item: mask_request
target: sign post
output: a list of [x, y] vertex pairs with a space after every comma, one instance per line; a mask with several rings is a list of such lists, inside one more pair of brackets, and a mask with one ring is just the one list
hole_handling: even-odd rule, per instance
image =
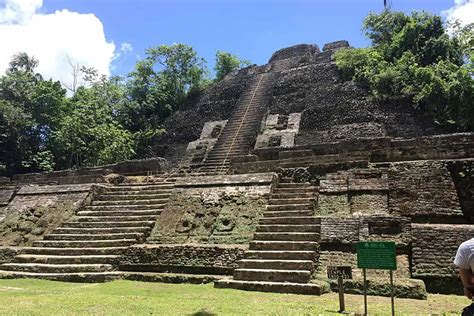
[[341, 313], [345, 313], [345, 303], [344, 296], [343, 279], [352, 279], [352, 268], [349, 266], [328, 266], [327, 269], [327, 274], [329, 279], [337, 279], [338, 283], [339, 301], [339, 303], [340, 307], [338, 312]]
[[358, 268], [363, 268], [364, 286], [364, 314], [367, 315], [367, 290], [366, 269], [375, 269], [390, 270], [391, 295], [392, 315], [395, 315], [394, 302], [393, 270], [397, 270], [396, 263], [396, 250], [394, 242], [363, 241], [357, 243], [357, 254]]

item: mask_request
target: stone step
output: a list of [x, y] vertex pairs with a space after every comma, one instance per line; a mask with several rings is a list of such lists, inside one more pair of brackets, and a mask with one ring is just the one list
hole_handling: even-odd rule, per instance
[[[239, 127], [232, 128], [223, 132], [225, 133], [221, 134], [221, 141], [219, 141], [215, 144], [219, 147], [226, 144], [230, 145], [235, 138], [234, 145], [238, 140], [242, 145], [246, 145], [246, 142], [253, 140], [257, 134], [257, 132], [260, 122], [255, 122], [244, 127], [243, 125], [239, 131]], [[224, 139], [228, 142], [223, 142]]]
[[152, 272], [130, 271], [123, 271], [123, 279], [144, 282], [148, 282], [171, 283], [176, 284], [180, 283], [203, 284], [214, 282], [221, 279], [225, 278], [227, 277], [223, 275], [201, 274], [173, 273], [160, 273]]
[[222, 164], [214, 166], [208, 165], [201, 166], [199, 170], [201, 171], [210, 170], [210, 171], [222, 169], [228, 169], [230, 165], [226, 163], [227, 164]]
[[301, 204], [289, 204], [279, 205], [275, 204], [271, 205], [267, 205], [266, 210], [269, 211], [280, 211], [299, 210], [310, 210], [314, 209], [314, 204], [310, 203], [305, 203]]
[[111, 191], [107, 189], [105, 189], [105, 191], [99, 195], [99, 198], [113, 196], [111, 197], [119, 196], [123, 196], [127, 197], [129, 196], [131, 200], [133, 198], [131, 197], [140, 196], [151, 196], [168, 195], [172, 193], [173, 193], [173, 188], [168, 189], [152, 190], [121, 190], [123, 188], [119, 188], [120, 190], [113, 190]]
[[250, 250], [296, 250], [317, 251], [319, 247], [318, 243], [313, 241], [270, 241], [254, 240], [250, 242], [249, 247]]
[[254, 235], [254, 240], [271, 241], [318, 241], [320, 237], [320, 233], [310, 232], [255, 232]]
[[308, 260], [313, 261], [316, 259], [317, 255], [315, 251], [297, 251], [291, 250], [271, 251], [267, 251], [249, 250], [245, 252], [244, 258], [249, 259], [268, 259], [291, 260], [296, 260], [294, 259], [303, 260]]
[[49, 248], [41, 247], [23, 247], [21, 253], [24, 254], [49, 255], [74, 255], [78, 256], [83, 255], [120, 255], [124, 253], [129, 247], [104, 247], [96, 248], [98, 247], [82, 248], [59, 248], [47, 247]]
[[230, 167], [230, 163], [229, 161], [225, 161], [224, 163], [224, 159], [226, 155], [222, 156], [224, 157], [211, 158], [211, 157], [206, 158], [204, 164], [209, 163], [217, 164], [220, 165], [224, 164], [225, 165], [229, 165]]
[[239, 269], [264, 269], [287, 270], [301, 270], [310, 271], [314, 270], [314, 262], [310, 260], [277, 260], [255, 259], [242, 259], [237, 262]]
[[192, 165], [191, 167], [195, 168], [208, 167], [216, 167], [229, 166], [230, 164], [230, 162], [222, 162], [224, 161], [213, 162], [206, 160], [205, 162], [197, 164]]
[[222, 149], [230, 150], [231, 148], [236, 150], [243, 149], [248, 149], [250, 143], [253, 142], [256, 133], [244, 131], [241, 131], [237, 134], [233, 133], [233, 134], [227, 136], [225, 135], [221, 136], [223, 137], [220, 142], [217, 142], [214, 148], [215, 150]]
[[143, 233], [125, 233], [91, 234], [82, 233], [78, 234], [50, 234], [45, 236], [43, 240], [62, 240], [67, 241], [67, 240], [71, 241], [80, 240], [84, 241], [95, 240], [107, 240], [130, 239], [141, 240], [145, 237]]
[[239, 269], [234, 269], [234, 273], [233, 275], [235, 280], [254, 281], [281, 282], [307, 283], [310, 279], [311, 273], [309, 270], [291, 270], [257, 269]]
[[150, 231], [150, 227], [137, 227], [139, 226], [133, 227], [122, 227], [116, 228], [112, 227], [112, 228], [108, 227], [102, 228], [74, 228], [64, 227], [58, 228], [53, 230], [52, 234], [105, 234], [128, 233], [139, 233], [144, 234]]
[[113, 229], [118, 228], [123, 228], [127, 227], [128, 228], [135, 227], [139, 226], [143, 228], [151, 228], [155, 225], [156, 219], [150, 221], [140, 221], [136, 220], [132, 221], [117, 221], [109, 222], [105, 221], [89, 222], [67, 222], [63, 223], [61, 228], [109, 228]]
[[103, 211], [102, 210], [96, 211], [81, 211], [77, 212], [77, 216], [115, 216], [119, 217], [128, 216], [153, 216], [157, 217], [161, 214], [162, 210], [158, 209], [159, 210], [127, 210], [111, 211], [107, 210]]
[[280, 211], [268, 212], [264, 212], [263, 215], [265, 217], [296, 217], [313, 216], [314, 214], [314, 210], [293, 210], [289, 211]]
[[118, 239], [116, 240], [90, 240], [86, 241], [82, 240], [67, 241], [59, 240], [47, 240], [35, 241], [33, 244], [34, 247], [38, 247], [65, 248], [69, 247], [74, 248], [82, 247], [85, 248], [89, 247], [93, 248], [100, 247], [122, 247], [131, 245], [137, 243], [137, 239]]
[[280, 199], [274, 198], [273, 197], [269, 199], [268, 204], [273, 205], [283, 205], [302, 204], [310, 204], [314, 203], [315, 198], [282, 198]]
[[308, 295], [321, 295], [325, 292], [320, 284], [305, 283], [273, 282], [249, 281], [235, 280], [229, 279], [225, 279], [214, 282], [215, 288], [227, 288], [243, 290], [250, 291], [271, 292], [282, 293], [301, 294]]
[[91, 272], [96, 272], [113, 271], [114, 269], [113, 265], [105, 264], [52, 264], [30, 263], [8, 263], [0, 265], [0, 270], [13, 271], [31, 272], [40, 273], [68, 273]]
[[[248, 110], [246, 105], [245, 108], [239, 109], [237, 112], [236, 111], [232, 117], [231, 122], [228, 122], [229, 126], [234, 126], [244, 117], [247, 119], [254, 119], [258, 116], [263, 114], [264, 110], [260, 107], [248, 108]], [[261, 101], [264, 99], [260, 98], [258, 99], [254, 99], [254, 101]], [[237, 123], [236, 121], [237, 118]], [[227, 124], [226, 127], [228, 126]]]
[[228, 135], [223, 135], [221, 141], [217, 142], [214, 148], [216, 150], [224, 150], [222, 149], [228, 150], [232, 148], [234, 150], [248, 150], [251, 144], [254, 142], [256, 133], [254, 132], [245, 132], [241, 131], [237, 134], [235, 134], [237, 131], [235, 133]]
[[306, 193], [313, 193], [317, 192], [318, 188], [313, 186], [307, 186], [309, 187], [294, 188], [290, 187], [288, 188], [284, 188], [278, 187], [273, 189], [273, 194], [292, 194], [297, 193], [295, 194]]
[[129, 200], [134, 200], [132, 201], [139, 200], [162, 199], [169, 199], [170, 193], [147, 194], [127, 194], [123, 191], [122, 194], [106, 194], [100, 195], [96, 198], [102, 201], [108, 201]]
[[122, 185], [106, 187], [105, 190], [107, 192], [117, 192], [121, 191], [130, 192], [143, 192], [139, 194], [148, 193], [150, 192], [148, 191], [157, 191], [165, 189], [166, 190], [171, 190], [174, 188], [174, 184], [166, 183], [158, 183], [160, 184], [146, 185]]
[[15, 256], [15, 261], [21, 263], [32, 263], [55, 264], [105, 264], [115, 262], [117, 262], [121, 256], [119, 255], [80, 255], [76, 256], [70, 255], [40, 255], [23, 254]]
[[315, 187], [311, 184], [309, 183], [278, 183], [278, 187], [279, 189], [286, 188], [298, 188], [296, 189], [303, 188], [313, 188]]
[[314, 217], [306, 216], [304, 217], [273, 217], [263, 218], [259, 219], [259, 224], [265, 225], [278, 224], [318, 224], [320, 223], [320, 219]]
[[130, 210], [157, 210], [162, 209], [164, 208], [164, 204], [148, 204], [144, 205], [106, 205], [108, 206], [100, 205], [93, 205], [84, 207], [84, 210], [95, 211], [116, 211], [125, 210], [123, 211]]
[[127, 216], [123, 215], [125, 216], [78, 216], [72, 219], [78, 222], [122, 222], [127, 221], [125, 222], [132, 221], [156, 221], [157, 216], [155, 215], [150, 216], [148, 215], [141, 215], [133, 216], [131, 215]]
[[111, 271], [112, 272], [92, 272], [70, 273], [42, 273], [24, 272], [10, 271], [0, 270], [0, 278], [32, 278], [52, 280], [56, 281], [75, 282], [87, 282], [94, 283], [110, 281], [122, 278], [123, 273]]
[[298, 192], [300, 191], [295, 192], [277, 193], [276, 194], [275, 191], [270, 195], [270, 200], [277, 199], [291, 199], [304, 198], [308, 198], [314, 201], [318, 193], [314, 192]]
[[234, 153], [235, 152], [228, 153], [227, 151], [223, 151], [221, 152], [215, 152], [210, 154], [207, 159], [225, 159], [226, 157], [230, 159], [231, 158], [236, 157], [242, 155], [241, 151]]
[[277, 224], [273, 225], [258, 225], [256, 231], [259, 232], [320, 232], [320, 225], [318, 224], [314, 224], [310, 225], [302, 224], [289, 225], [285, 224]]
[[238, 148], [228, 149], [230, 148], [218, 148], [211, 152], [210, 155], [207, 157], [212, 158], [220, 158], [224, 159], [227, 157], [235, 156], [240, 155], [241, 155], [249, 150], [246, 150]]
[[165, 204], [167, 203], [169, 199], [163, 199], [157, 198], [159, 199], [138, 200], [107, 200], [103, 201], [101, 200], [97, 200], [92, 202], [92, 206], [119, 206], [123, 205], [125, 206], [146, 205], [160, 205]]

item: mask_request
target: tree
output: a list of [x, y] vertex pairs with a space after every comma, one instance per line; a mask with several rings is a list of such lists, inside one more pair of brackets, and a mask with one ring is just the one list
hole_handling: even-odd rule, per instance
[[38, 64], [38, 60], [23, 53], [15, 54], [5, 75], [0, 78], [0, 98], [1, 108], [0, 128], [2, 135], [0, 139], [0, 144], [3, 149], [0, 154], [0, 162], [8, 174], [29, 171], [51, 170], [53, 166], [51, 154], [48, 148], [48, 143], [51, 132], [58, 124], [58, 120], [63, 114], [66, 106], [65, 91], [58, 82], [46, 81], [37, 73], [35, 73], [35, 68]]
[[163, 123], [170, 115], [184, 106], [190, 96], [197, 95], [205, 88], [207, 81], [207, 72], [205, 68], [205, 61], [197, 55], [193, 48], [184, 44], [175, 44], [171, 45], [162, 45], [150, 48], [146, 50], [147, 57], [137, 62], [135, 69], [129, 76], [128, 91], [130, 102], [124, 105], [120, 112], [120, 117], [125, 127], [134, 133], [138, 143], [137, 151], [140, 156], [147, 155], [154, 138], [163, 132]]
[[9, 66], [7, 72], [19, 72], [19, 71], [28, 73], [33, 74], [35, 69], [39, 65], [39, 61], [33, 56], [30, 57], [27, 53], [21, 52], [16, 54], [12, 57], [12, 58], [9, 64]]
[[355, 81], [370, 91], [375, 98], [382, 101], [391, 99], [411, 103], [414, 107], [430, 114], [436, 123], [450, 129], [454, 127], [460, 130], [474, 130], [474, 82], [470, 68], [466, 66], [470, 59], [465, 55], [469, 50], [465, 48], [465, 43], [470, 41], [469, 36], [461, 33], [469, 38], [462, 38], [458, 35], [449, 36], [443, 25], [440, 17], [424, 12], [414, 12], [410, 17], [400, 12], [385, 11], [379, 15], [371, 13], [365, 20], [363, 28], [366, 34], [372, 41], [372, 47], [367, 48], [343, 50], [336, 53], [336, 64], [343, 78]]
[[214, 69], [216, 72], [216, 80], [219, 81], [223, 79], [226, 75], [245, 66], [252, 64], [247, 60], [240, 60], [237, 56], [230, 53], [229, 52], [217, 51], [216, 56], [216, 63]]
[[64, 168], [100, 165], [126, 160], [134, 155], [134, 143], [131, 132], [127, 131], [119, 122], [117, 118], [117, 109], [122, 106], [122, 102], [126, 102], [126, 97], [122, 88], [118, 83], [119, 79], [115, 78], [108, 79], [103, 76], [99, 76], [97, 72], [92, 69], [82, 69], [86, 72], [84, 77], [89, 87], [83, 86], [78, 88], [75, 95], [71, 99], [72, 106], [69, 114], [63, 118], [58, 129], [53, 132], [52, 139], [52, 149], [59, 167]]

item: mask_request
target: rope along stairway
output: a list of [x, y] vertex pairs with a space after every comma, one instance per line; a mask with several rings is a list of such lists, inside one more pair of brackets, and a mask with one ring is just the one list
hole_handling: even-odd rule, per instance
[[264, 73], [258, 75], [251, 84], [251, 88], [239, 99], [237, 109], [222, 131], [215, 145], [202, 163], [192, 164], [190, 167], [199, 173], [209, 175], [226, 173], [230, 164], [230, 160], [234, 157], [247, 154], [252, 148], [263, 117], [266, 111], [267, 105], [271, 92], [271, 87], [273, 79], [273, 73]]
[[169, 196], [173, 189], [173, 185], [168, 183], [156, 185], [118, 186], [104, 188], [102, 193], [90, 204], [79, 211], [74, 217], [55, 230], [50, 234], [45, 236], [43, 240], [34, 242], [32, 247], [23, 248], [21, 254], [17, 255], [12, 263], [0, 264], [0, 274], [15, 277], [32, 277], [74, 281], [102, 281], [117, 277], [121, 274], [115, 271], [118, 258], [130, 245], [143, 242], [153, 227], [158, 217], [168, 200]]
[[320, 222], [314, 215], [314, 206], [318, 188], [308, 183], [291, 183], [289, 179], [282, 179], [271, 195], [267, 209], [260, 221], [253, 239], [249, 246], [249, 250], [245, 254], [245, 259], [238, 262], [238, 268], [234, 270], [233, 279], [227, 279], [216, 282], [215, 286], [221, 288], [233, 288], [237, 289], [304, 294], [321, 294], [321, 288], [318, 284], [309, 283], [311, 275], [318, 260], [318, 255], [320, 231]]

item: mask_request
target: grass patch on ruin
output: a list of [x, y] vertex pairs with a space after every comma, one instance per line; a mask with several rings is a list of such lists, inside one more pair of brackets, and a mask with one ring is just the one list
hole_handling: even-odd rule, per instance
[[[317, 297], [313, 296], [252, 292], [224, 289], [214, 289], [212, 284], [201, 285], [149, 283], [130, 281], [117, 281], [99, 284], [66, 283], [41, 280], [18, 279], [14, 280], [0, 280], [0, 315], [80, 315], [84, 314], [103, 315], [269, 315], [335, 315], [338, 308], [337, 294], [333, 293]], [[469, 304], [469, 300], [461, 296], [445, 295], [429, 295], [426, 301], [403, 299], [396, 299], [397, 315], [426, 315], [430, 314], [445, 315], [459, 315], [463, 307]], [[369, 297], [369, 310], [372, 315], [390, 315], [390, 299], [381, 297]], [[363, 296], [346, 295], [347, 310], [351, 313], [363, 313]]]

